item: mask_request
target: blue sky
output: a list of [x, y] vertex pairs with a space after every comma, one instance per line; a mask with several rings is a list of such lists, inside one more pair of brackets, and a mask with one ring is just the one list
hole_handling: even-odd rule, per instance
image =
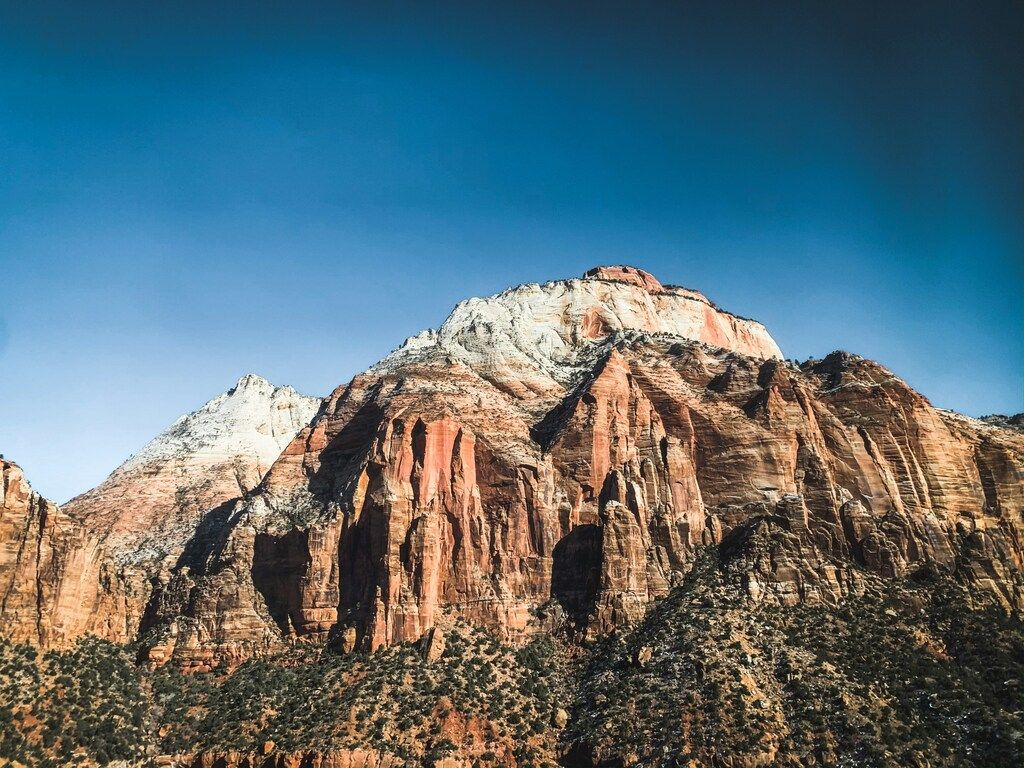
[[170, 10], [114, 3], [0, 3], [0, 451], [22, 464], [37, 490], [60, 501], [88, 488], [165, 426], [251, 372], [322, 395], [422, 328], [438, 325], [457, 301], [523, 282], [574, 276], [599, 263], [630, 263], [706, 293], [726, 309], [764, 321], [789, 357], [802, 359], [842, 348], [878, 359], [941, 406], [973, 414], [1024, 411], [1024, 70], [1018, 48], [1024, 26], [1020, 4], [761, 4], [739, 5], [578, 4], [380, 4], [371, 12], [329, 4], [177, 4]]

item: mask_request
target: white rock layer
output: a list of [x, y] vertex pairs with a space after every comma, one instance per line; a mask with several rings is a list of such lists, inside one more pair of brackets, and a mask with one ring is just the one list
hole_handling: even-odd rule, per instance
[[581, 355], [588, 355], [594, 344], [626, 331], [673, 335], [763, 359], [783, 357], [780, 349], [762, 324], [721, 311], [699, 292], [675, 286], [662, 286], [652, 275], [632, 267], [603, 267], [592, 270], [580, 279], [522, 285], [486, 298], [475, 298], [459, 303], [441, 327], [410, 338], [398, 349], [373, 368], [393, 369], [439, 353], [471, 367], [489, 379], [544, 389], [554, 382], [564, 387], [573, 380]]
[[233, 388], [181, 418], [111, 473], [99, 486], [69, 501], [63, 509], [81, 519], [89, 519], [91, 529], [106, 529], [108, 545], [121, 561], [137, 561], [179, 550], [201, 515], [222, 502], [252, 490], [296, 433], [314, 417], [322, 400], [300, 394], [290, 387], [277, 387], [256, 374], [244, 375]]
[[197, 459], [205, 457], [214, 462], [241, 455], [255, 457], [262, 466], [269, 466], [299, 430], [309, 422], [319, 407], [320, 399], [299, 394], [290, 386], [276, 387], [258, 374], [247, 374], [238, 380], [233, 388], [211, 400], [198, 410], [182, 416], [118, 468], [113, 474], [134, 471], [146, 464], [186, 457]]

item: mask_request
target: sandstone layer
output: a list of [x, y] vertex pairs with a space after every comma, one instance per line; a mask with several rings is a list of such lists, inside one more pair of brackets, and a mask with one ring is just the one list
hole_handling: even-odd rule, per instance
[[831, 601], [859, 590], [865, 572], [898, 579], [924, 567], [952, 574], [1010, 607], [1024, 607], [1024, 434], [941, 411], [880, 365], [843, 352], [799, 365], [786, 362], [763, 326], [723, 313], [697, 292], [665, 286], [643, 271], [617, 267], [592, 270], [584, 279], [518, 287], [493, 297], [462, 302], [438, 331], [425, 332], [332, 394], [312, 422], [290, 442], [256, 491], [204, 518], [150, 603], [144, 626], [154, 663], [170, 657], [196, 668], [272, 650], [299, 639], [330, 640], [344, 649], [372, 649], [421, 637], [445, 614], [456, 614], [513, 641], [558, 623], [589, 637], [636, 619], [684, 577], [700, 547], [713, 543], [745, 554], [731, 572], [754, 600]]
[[256, 374], [242, 376], [233, 388], [211, 400], [200, 409], [183, 416], [115, 470], [100, 485], [63, 505], [67, 512], [106, 533], [106, 543], [120, 561], [135, 562], [174, 553], [191, 537], [202, 515], [222, 503], [241, 496], [256, 487], [285, 445], [312, 419], [320, 405], [320, 399], [299, 394], [291, 387], [277, 387]]

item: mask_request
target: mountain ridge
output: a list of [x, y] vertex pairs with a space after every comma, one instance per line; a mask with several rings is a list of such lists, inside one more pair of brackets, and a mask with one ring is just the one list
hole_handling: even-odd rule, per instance
[[[919, 479], [904, 457], [926, 449], [901, 426], [872, 438], [861, 424], [822, 439], [819, 419], [863, 418], [933, 423], [938, 444], [993, 445], [986, 423], [943, 416], [891, 372], [858, 356], [839, 352], [801, 364], [787, 363], [764, 327], [749, 320], [743, 334], [721, 335], [723, 316], [702, 293], [663, 284], [644, 270], [620, 265], [590, 269], [582, 278], [523, 285], [459, 303], [439, 329], [422, 332], [321, 401], [247, 373], [235, 386], [172, 424], [97, 486], [60, 508], [96, 553], [85, 569], [90, 583], [112, 569], [119, 640], [150, 634], [154, 657], [195, 655], [200, 666], [223, 652], [237, 659], [281, 643], [281, 635], [328, 637], [349, 648], [416, 639], [432, 625], [434, 613], [473, 604], [470, 615], [511, 638], [538, 631], [530, 612], [557, 583], [567, 588], [566, 601], [589, 634], [641, 616], [648, 601], [681, 578], [696, 546], [720, 540], [756, 508], [809, 522], [804, 479], [820, 466], [797, 468], [802, 462], [837, 461], [835, 487], [811, 502], [828, 507], [842, 538], [885, 537], [878, 521], [910, 509], [944, 509], [943, 494], [974, 503], [941, 487], [982, 459], [966, 458], [934, 479]], [[410, 573], [381, 571], [377, 588], [398, 576], [417, 597], [345, 595], [336, 574], [315, 586], [307, 581], [318, 568], [332, 574], [369, 565], [343, 565], [344, 534], [369, 506], [386, 521], [398, 503], [412, 528], [383, 547]], [[602, 544], [581, 539], [579, 556], [604, 568], [628, 568], [620, 589], [602, 587], [605, 597], [578, 592], [612, 576], [585, 576], [582, 587], [555, 574], [554, 546], [578, 529], [627, 538]], [[226, 548], [241, 529], [253, 540], [242, 546], [236, 608], [224, 602], [224, 588], [188, 575], [200, 561], [203, 573], [230, 571]], [[476, 563], [447, 561], [429, 537], [455, 537], [452, 546], [482, 525], [516, 541], [477, 543]], [[904, 538], [943, 541], [913, 528], [953, 525], [929, 513], [888, 544], [898, 561], [920, 557]], [[1009, 453], [974, 486], [987, 508], [1002, 508], [997, 477], [1016, 478]], [[729, 445], [741, 435], [755, 446], [744, 492], [734, 471], [716, 471], [706, 452], [746, 465], [750, 462]], [[991, 583], [1013, 604], [1021, 589], [1012, 585], [1021, 555], [1007, 552], [1012, 568]], [[309, 537], [322, 525], [327, 539], [294, 562], [291, 539]], [[502, 560], [514, 554], [533, 575], [503, 585]], [[826, 571], [802, 571], [826, 595], [845, 590]], [[460, 522], [417, 534], [417, 527], [441, 511]], [[435, 579], [457, 578], [461, 587], [426, 586], [417, 570], [427, 568]], [[183, 619], [190, 628], [211, 619], [219, 630], [179, 636]], [[274, 584], [280, 568], [298, 579], [282, 594]], [[209, 616], [197, 607], [209, 588], [219, 597]], [[950, 542], [929, 555], [951, 563], [956, 545]], [[407, 602], [408, 619], [384, 618], [383, 628], [371, 625]], [[240, 646], [226, 640], [238, 609]], [[480, 485], [481, 460], [496, 477]], [[787, 443], [808, 457], [784, 458]], [[891, 403], [883, 413], [871, 401], [878, 396]], [[729, 500], [717, 513], [708, 496]], [[338, 536], [338, 552], [320, 549]], [[458, 599], [431, 590], [457, 589]], [[807, 547], [823, 546], [812, 531]], [[850, 403], [825, 406], [822, 398]]]
[[[171, 576], [167, 611], [154, 622], [155, 656], [202, 668], [223, 655], [239, 659], [294, 639], [332, 641], [340, 647], [372, 649], [417, 639], [450, 610], [513, 641], [544, 630], [532, 613], [553, 599], [587, 637], [636, 620], [685, 573], [695, 552], [759, 515], [776, 516], [790, 526], [774, 565], [750, 579], [751, 596], [790, 602], [807, 599], [833, 601], [860, 588], [856, 569], [866, 567], [896, 579], [929, 561], [957, 571], [1015, 606], [1021, 600], [1020, 554], [1010, 510], [1020, 494], [1020, 440], [979, 424], [946, 418], [890, 371], [858, 356], [838, 353], [800, 365], [708, 345], [699, 338], [618, 327], [582, 342], [571, 333], [585, 313], [542, 315], [541, 330], [558, 327], [563, 343], [543, 350], [546, 360], [518, 357], [515, 322], [495, 328], [489, 299], [461, 303], [439, 331], [390, 356], [335, 391], [311, 424], [283, 452], [260, 488], [233, 512], [234, 526], [207, 551], [203, 577]], [[601, 279], [572, 284], [622, 286], [633, 295], [662, 289], [638, 271], [633, 282]], [[563, 575], [565, 551], [595, 570], [575, 581]], [[497, 359], [476, 351], [512, 346]], [[556, 284], [550, 295], [558, 307], [563, 294]], [[974, 546], [978, 562], [960, 558]], [[519, 298], [522, 287], [495, 296]]]

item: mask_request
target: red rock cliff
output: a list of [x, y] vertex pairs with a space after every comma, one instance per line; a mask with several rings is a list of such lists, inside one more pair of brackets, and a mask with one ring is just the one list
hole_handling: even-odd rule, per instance
[[[643, 326], [645, 312], [620, 305], [620, 288], [640, 304], [663, 288], [644, 273], [598, 272], [587, 280], [528, 287], [460, 305], [440, 331], [425, 333], [333, 394], [317, 417], [284, 451], [259, 489], [195, 538], [151, 608], [155, 660], [171, 655], [200, 668], [218, 656], [243, 657], [303, 636], [366, 649], [418, 638], [445, 612], [460, 615], [513, 639], [563, 620], [587, 635], [636, 619], [685, 574], [697, 547], [715, 542], [730, 548], [768, 526], [782, 531], [782, 544], [752, 560], [736, 575], [755, 599], [832, 600], [859, 587], [862, 569], [897, 578], [925, 566], [943, 569], [1012, 606], [1022, 607], [1024, 435], [937, 410], [883, 367], [843, 352], [798, 366], [750, 348], [757, 326], [716, 346], [683, 320], [674, 332]], [[564, 298], [575, 290], [596, 298], [589, 307]], [[532, 317], [528, 328], [510, 306]]]
[[235, 387], [179, 420], [111, 474], [103, 483], [60, 507], [32, 493], [16, 465], [5, 464], [4, 503], [0, 520], [0, 612], [6, 636], [48, 647], [66, 646], [87, 632], [121, 643], [136, 638], [154, 585], [166, 579], [204, 519], [209, 523], [234, 499], [255, 488], [281, 449], [315, 413], [320, 399], [305, 397], [286, 387], [275, 387], [260, 377], [247, 374]]

